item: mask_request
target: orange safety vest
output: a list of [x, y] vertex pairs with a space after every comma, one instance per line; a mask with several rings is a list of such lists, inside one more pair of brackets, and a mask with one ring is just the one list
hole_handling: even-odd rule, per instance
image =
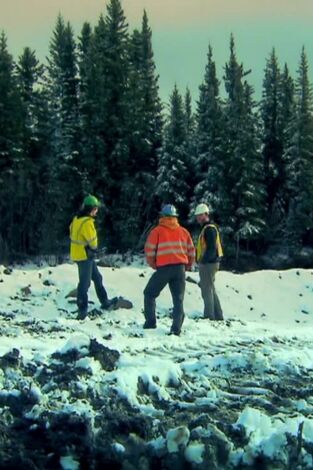
[[198, 263], [201, 259], [203, 255], [206, 250], [207, 246], [204, 235], [205, 229], [208, 227], [213, 227], [216, 231], [216, 248], [217, 256], [218, 258], [223, 257], [223, 250], [220, 237], [219, 231], [216, 225], [214, 224], [206, 224], [202, 229], [198, 239], [196, 251], [196, 259]]
[[162, 217], [159, 221], [159, 225], [150, 232], [145, 245], [145, 253], [148, 264], [154, 268], [174, 264], [179, 264], [192, 265], [195, 259], [195, 249], [189, 232], [184, 228], [180, 226], [176, 217]]

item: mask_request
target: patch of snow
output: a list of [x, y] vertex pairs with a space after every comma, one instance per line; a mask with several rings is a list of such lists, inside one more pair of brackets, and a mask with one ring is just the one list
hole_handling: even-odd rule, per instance
[[112, 444], [112, 448], [117, 452], [120, 453], [124, 453], [125, 451], [125, 447], [121, 444], [117, 442], [116, 442]]
[[166, 438], [167, 442], [167, 448], [170, 454], [171, 453], [178, 452], [180, 447], [186, 447], [188, 443], [190, 435], [190, 433], [189, 429], [185, 426], [179, 426], [179, 427], [171, 429], [167, 432]]
[[193, 442], [189, 444], [185, 450], [184, 454], [187, 461], [191, 463], [200, 464], [203, 462], [203, 456], [202, 458], [205, 449], [205, 445], [201, 442], [193, 441]]
[[60, 458], [60, 464], [63, 470], [77, 470], [80, 468], [80, 464], [79, 463], [73, 456], [69, 455], [70, 456], [65, 456]]
[[83, 354], [87, 354], [89, 349], [90, 339], [88, 336], [84, 335], [80, 334], [82, 335], [75, 335], [69, 339], [66, 343], [59, 351], [61, 354], [65, 354], [70, 351], [74, 350], [78, 350], [79, 351]]

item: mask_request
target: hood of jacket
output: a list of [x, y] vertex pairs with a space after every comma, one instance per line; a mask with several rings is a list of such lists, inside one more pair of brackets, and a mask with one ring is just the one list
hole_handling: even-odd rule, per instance
[[173, 230], [179, 227], [180, 226], [177, 218], [175, 217], [161, 217], [159, 220], [159, 225]]

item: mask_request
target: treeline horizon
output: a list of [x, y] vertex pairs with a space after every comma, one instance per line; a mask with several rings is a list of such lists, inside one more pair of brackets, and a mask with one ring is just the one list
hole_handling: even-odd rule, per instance
[[[89, 193], [94, 194], [103, 202], [104, 208], [98, 216], [99, 241], [112, 251], [141, 250], [148, 231], [157, 219], [162, 203], [172, 203], [178, 208], [181, 223], [194, 231], [193, 210], [198, 203], [205, 202], [211, 207], [214, 218], [220, 226], [227, 255], [239, 257], [241, 249], [249, 249], [256, 253], [262, 253], [274, 247], [292, 253], [313, 242], [313, 100], [306, 53], [302, 48], [296, 77], [291, 77], [287, 63], [281, 69], [274, 48], [266, 60], [261, 99], [257, 101], [249, 81], [249, 72], [238, 59], [233, 34], [230, 39], [229, 58], [224, 67], [222, 80], [218, 80], [212, 47], [208, 45], [207, 62], [194, 107], [189, 89], [181, 93], [175, 84], [167, 105], [160, 101], [158, 79], [152, 44], [152, 34], [147, 14], [143, 12], [141, 28], [130, 31], [120, 0], [111, 0], [95, 26], [85, 22], [77, 39], [71, 26], [59, 14], [51, 37], [46, 65], [37, 60], [36, 52], [26, 46], [16, 62], [8, 49], [6, 34], [2, 32], [0, 42], [0, 261], [36, 255], [65, 253], [68, 248], [68, 227], [84, 196]], [[225, 88], [225, 97], [221, 97], [221, 86]]]

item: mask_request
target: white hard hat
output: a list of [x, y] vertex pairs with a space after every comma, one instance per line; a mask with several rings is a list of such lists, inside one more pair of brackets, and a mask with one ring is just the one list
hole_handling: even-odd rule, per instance
[[209, 213], [209, 207], [204, 203], [200, 203], [202, 204], [198, 204], [195, 210], [194, 216], [195, 214], [195, 216], [207, 213], [208, 215]]

